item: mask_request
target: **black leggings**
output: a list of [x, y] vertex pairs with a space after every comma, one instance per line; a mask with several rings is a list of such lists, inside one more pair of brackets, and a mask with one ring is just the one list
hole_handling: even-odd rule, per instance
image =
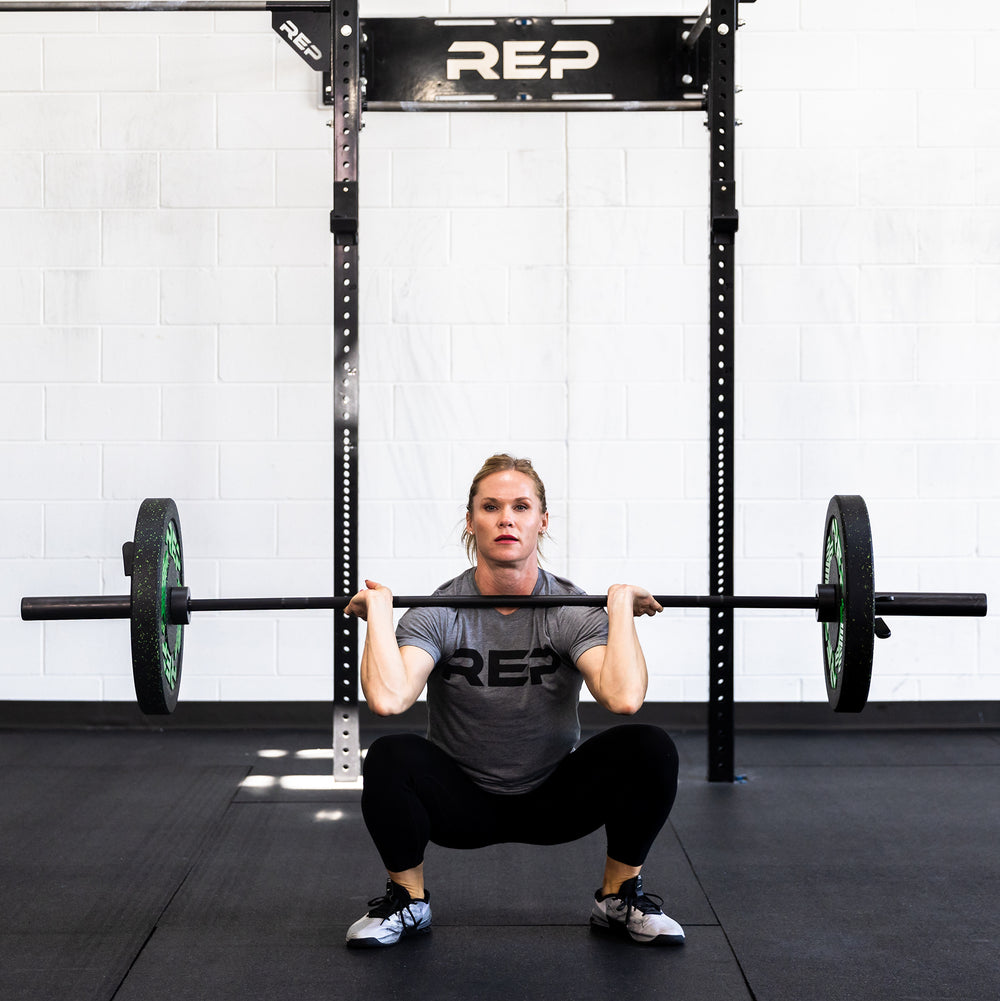
[[613, 727], [585, 741], [562, 761], [540, 786], [524, 794], [507, 795], [488, 792], [476, 785], [449, 755], [419, 735], [384, 736], [373, 742], [364, 760], [363, 817], [386, 869], [401, 873], [422, 863], [428, 841], [444, 847], [466, 849], [507, 842], [549, 845], [577, 840], [604, 826], [607, 834], [607, 855], [628, 866], [641, 866], [669, 814], [677, 790], [678, 756], [671, 738], [661, 729], [641, 724]]

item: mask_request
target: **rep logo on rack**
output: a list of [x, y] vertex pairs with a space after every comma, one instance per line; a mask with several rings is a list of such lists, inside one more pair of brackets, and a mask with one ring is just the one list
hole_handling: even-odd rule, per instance
[[[481, 78], [489, 80], [504, 79], [534, 80], [541, 79], [548, 73], [551, 79], [562, 80], [567, 71], [587, 70], [595, 66], [600, 58], [598, 46], [589, 40], [560, 40], [553, 42], [549, 52], [542, 52], [545, 45], [544, 40], [506, 40], [502, 42], [502, 51], [489, 41], [454, 41], [448, 49], [448, 53], [466, 53], [463, 57], [454, 56], [447, 59], [447, 80], [460, 80], [463, 72], [478, 73]], [[501, 72], [496, 71], [499, 63]]]
[[288, 42], [302, 54], [317, 62], [323, 59], [323, 53], [313, 40], [291, 20], [285, 20], [278, 29], [279, 33], [285, 35]]

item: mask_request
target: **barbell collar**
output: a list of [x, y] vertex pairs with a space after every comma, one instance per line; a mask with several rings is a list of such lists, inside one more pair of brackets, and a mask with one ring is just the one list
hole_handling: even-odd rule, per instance
[[842, 598], [841, 588], [834, 584], [819, 584], [816, 588], [816, 620], [821, 623], [838, 621], [839, 617]]
[[169, 589], [169, 615], [171, 623], [175, 625], [188, 625], [191, 620], [190, 615], [191, 609], [190, 588], [177, 586]]

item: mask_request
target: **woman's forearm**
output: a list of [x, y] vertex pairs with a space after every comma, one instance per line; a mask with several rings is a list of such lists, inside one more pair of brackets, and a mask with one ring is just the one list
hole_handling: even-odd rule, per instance
[[632, 714], [640, 708], [646, 695], [648, 680], [647, 668], [635, 626], [635, 598], [632, 587], [617, 585], [609, 590], [608, 602], [609, 634], [599, 678], [599, 692], [595, 695], [604, 706], [615, 713]]

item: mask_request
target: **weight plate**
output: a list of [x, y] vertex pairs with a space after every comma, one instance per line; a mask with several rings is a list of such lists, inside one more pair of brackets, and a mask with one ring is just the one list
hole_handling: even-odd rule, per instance
[[145, 499], [140, 507], [135, 528], [133, 563], [131, 581], [131, 645], [134, 680], [138, 704], [143, 713], [151, 715], [170, 714], [176, 707], [180, 682], [183, 648], [183, 626], [172, 623], [169, 613], [169, 588], [184, 586], [182, 539], [177, 509], [172, 499]]
[[836, 712], [860, 712], [866, 704], [871, 681], [874, 639], [874, 578], [871, 528], [866, 505], [862, 497], [854, 495], [837, 495], [832, 498], [827, 509], [823, 550], [822, 583], [839, 587], [839, 615], [835, 621], [822, 623], [824, 672], [830, 705]]

